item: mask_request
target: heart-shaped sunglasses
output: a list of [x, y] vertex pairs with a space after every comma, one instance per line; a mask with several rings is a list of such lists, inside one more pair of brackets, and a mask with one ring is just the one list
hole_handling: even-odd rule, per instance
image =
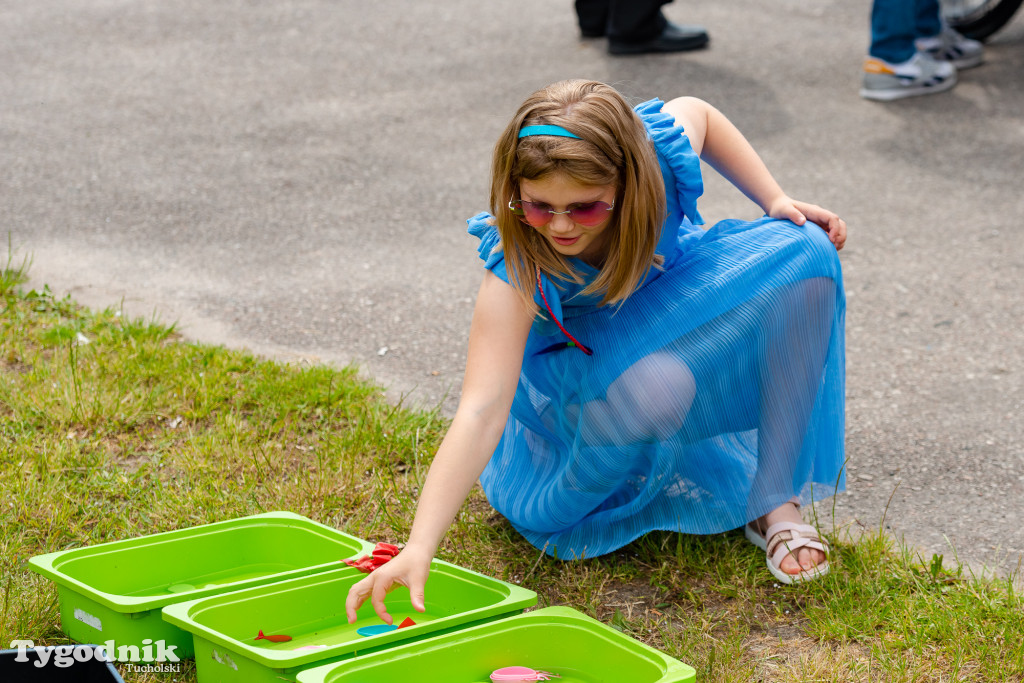
[[614, 209], [614, 201], [611, 205], [602, 201], [569, 204], [564, 211], [556, 211], [549, 205], [545, 203], [528, 201], [520, 199], [510, 199], [508, 206], [511, 212], [528, 225], [538, 228], [547, 225], [555, 215], [567, 215], [573, 222], [586, 227], [592, 227], [598, 225], [608, 217], [608, 213]]

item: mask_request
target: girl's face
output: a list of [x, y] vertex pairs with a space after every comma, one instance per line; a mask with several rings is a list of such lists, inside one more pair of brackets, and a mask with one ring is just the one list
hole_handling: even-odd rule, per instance
[[[614, 212], [609, 210], [605, 219], [596, 225], [586, 226], [575, 223], [568, 213], [554, 213], [547, 225], [533, 228], [545, 238], [558, 253], [568, 257], [576, 257], [593, 266], [600, 267], [605, 258], [610, 235], [607, 230]], [[552, 211], [565, 212], [572, 205], [602, 201], [609, 205], [614, 205], [616, 194], [616, 185], [584, 185], [565, 175], [558, 173], [553, 173], [534, 180], [521, 180], [519, 185], [520, 199], [548, 206]]]

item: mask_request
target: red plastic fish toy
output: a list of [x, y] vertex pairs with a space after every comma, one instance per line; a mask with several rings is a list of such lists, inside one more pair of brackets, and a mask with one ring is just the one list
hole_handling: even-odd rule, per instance
[[355, 560], [345, 559], [343, 562], [365, 573], [369, 573], [383, 565], [399, 553], [399, 548], [392, 544], [378, 542], [370, 556], [363, 556]]
[[258, 640], [263, 639], [268, 640], [275, 643], [292, 641], [292, 637], [287, 635], [265, 635], [262, 630], [259, 630], [258, 636], [253, 640]]
[[411, 617], [408, 617], [400, 623], [398, 627], [399, 629], [411, 626], [415, 626], [416, 624]]

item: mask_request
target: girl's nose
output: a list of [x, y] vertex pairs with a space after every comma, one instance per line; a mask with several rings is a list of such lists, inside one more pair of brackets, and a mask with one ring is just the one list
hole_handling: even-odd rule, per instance
[[550, 227], [553, 231], [560, 232], [568, 232], [572, 230], [575, 224], [567, 213], [557, 213], [552, 216]]

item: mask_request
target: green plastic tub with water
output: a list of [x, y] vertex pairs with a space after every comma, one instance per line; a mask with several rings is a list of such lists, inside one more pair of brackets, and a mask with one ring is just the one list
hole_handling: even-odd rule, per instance
[[62, 629], [72, 640], [85, 643], [105, 643], [112, 640], [116, 647], [150, 648], [152, 653], [159, 653], [159, 643], [180, 659], [193, 655], [192, 635], [163, 620], [161, 610], [165, 605], [337, 568], [342, 560], [372, 553], [373, 544], [291, 512], [273, 512], [173, 531], [30, 557], [29, 568], [57, 583]]
[[[691, 667], [577, 611], [566, 607], [550, 607], [541, 609], [343, 662], [311, 668], [298, 674], [297, 683], [392, 683], [411, 681], [418, 683], [491, 683], [493, 672], [505, 672], [505, 676], [493, 680], [547, 680], [562, 683], [693, 683], [697, 674]], [[508, 675], [509, 670], [537, 672], [537, 677], [512, 678]]]
[[303, 669], [345, 660], [517, 614], [536, 603], [537, 593], [439, 560], [432, 561], [427, 589], [425, 613], [416, 612], [410, 607], [408, 590], [402, 586], [388, 593], [388, 608], [396, 626], [410, 618], [415, 624], [373, 635], [361, 635], [367, 630], [386, 628], [368, 601], [357, 611], [357, 622], [348, 624], [344, 604], [350, 587], [367, 575], [350, 567], [225, 594], [164, 607], [164, 620], [193, 634], [197, 672], [199, 683], [277, 683], [294, 680]]

